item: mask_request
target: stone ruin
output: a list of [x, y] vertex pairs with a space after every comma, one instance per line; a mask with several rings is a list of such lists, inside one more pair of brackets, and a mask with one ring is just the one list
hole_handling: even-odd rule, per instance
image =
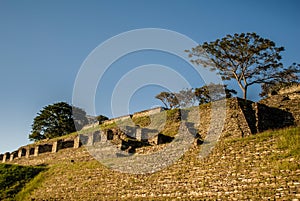
[[[232, 98], [227, 100], [226, 105], [226, 117], [224, 126], [222, 131], [221, 138], [236, 138], [248, 136], [265, 130], [272, 129], [281, 128], [289, 126], [300, 126], [300, 85], [285, 90], [281, 90], [279, 94], [271, 96], [256, 103], [251, 101], [245, 101], [239, 98]], [[55, 153], [62, 149], [71, 148], [78, 148], [82, 146], [91, 146], [107, 142], [108, 141], [114, 144], [122, 150], [134, 153], [136, 148], [144, 146], [164, 144], [172, 141], [173, 138], [161, 134], [156, 130], [137, 127], [139, 126], [126, 126], [121, 129], [112, 129], [100, 130], [88, 133], [76, 135], [65, 139], [51, 140], [44, 142], [40, 142], [21, 147], [17, 150], [9, 153], [0, 154], [0, 160], [4, 163], [8, 161], [12, 161], [18, 158], [27, 158], [36, 156], [47, 152]], [[196, 128], [200, 136], [204, 139], [208, 131], [211, 118], [211, 109], [209, 104], [200, 106], [200, 121]], [[116, 120], [131, 118], [131, 115], [113, 119], [106, 121], [110, 124]], [[153, 112], [159, 112], [161, 109], [156, 108]], [[144, 114], [149, 115], [149, 110]], [[142, 115], [143, 113], [138, 113], [138, 115]]]
[[[62, 149], [71, 148], [78, 148], [82, 146], [92, 146], [110, 141], [113, 145], [114, 144], [122, 150], [134, 153], [135, 149], [139, 147], [153, 145], [157, 145], [172, 141], [172, 138], [159, 133], [155, 130], [151, 129], [137, 127], [127, 127], [127, 133], [119, 129], [113, 129], [99, 130], [83, 134], [79, 134], [75, 136], [64, 139], [54, 140], [56, 141], [50, 140], [47, 142], [41, 142], [21, 147], [17, 150], [10, 153], [8, 152], [0, 155], [0, 160], [4, 163], [8, 161], [13, 161], [14, 159], [21, 158], [25, 157], [26, 158], [37, 156], [44, 153], [55, 153]], [[149, 139], [150, 134], [152, 134]]]

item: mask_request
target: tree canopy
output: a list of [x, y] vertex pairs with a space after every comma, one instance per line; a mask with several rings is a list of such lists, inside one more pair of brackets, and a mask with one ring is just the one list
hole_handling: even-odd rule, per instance
[[286, 87], [293, 86], [295, 84], [299, 84], [300, 82], [296, 80], [288, 82], [275, 82], [271, 84], [266, 83], [261, 85], [261, 91], [260, 96], [263, 97], [267, 97], [269, 95], [275, 95], [279, 93], [277, 92], [281, 91], [279, 90]]
[[220, 100], [226, 98], [231, 98], [233, 94], [236, 94], [237, 92], [235, 90], [227, 88], [227, 85], [215, 84], [211, 83], [209, 84], [199, 88], [196, 88], [194, 92], [195, 96], [199, 103], [199, 105], [201, 104], [208, 103], [214, 101]]
[[193, 89], [183, 89], [178, 92], [162, 92], [154, 97], [160, 100], [161, 100], [165, 107], [169, 109], [178, 108], [182, 108], [191, 106], [195, 103], [196, 99]]
[[178, 92], [162, 92], [157, 95], [156, 94], [156, 98], [162, 101], [166, 108], [170, 109], [175, 108], [183, 108], [190, 107], [194, 105], [198, 102], [200, 104], [208, 103], [210, 102], [219, 100], [224, 98], [228, 98], [232, 97], [232, 94], [236, 94], [237, 92], [235, 90], [229, 89], [228, 90], [227, 85], [215, 84], [211, 83], [208, 85], [206, 85], [202, 87], [193, 89], [183, 89]]
[[28, 139], [36, 141], [48, 138], [53, 138], [65, 135], [80, 129], [89, 122], [86, 117], [86, 112], [79, 108], [70, 106], [70, 105], [64, 102], [59, 102], [45, 107], [40, 111], [34, 119], [32, 126], [32, 130], [30, 135]]
[[96, 117], [96, 118], [100, 125], [101, 124], [104, 122], [104, 121], [109, 119], [109, 118], [103, 115], [100, 115]]
[[178, 106], [178, 107], [183, 108], [190, 107], [194, 105], [196, 101], [195, 93], [194, 93], [193, 89], [183, 89], [179, 91], [180, 92], [174, 93], [174, 94], [177, 100]]
[[243, 92], [243, 98], [247, 99], [247, 91], [248, 87], [254, 84], [264, 84], [262, 83], [272, 84], [284, 80], [297, 77], [297, 73], [300, 72], [299, 64], [294, 64], [288, 67], [284, 67], [280, 61], [282, 60], [281, 53], [285, 49], [282, 47], [277, 47], [273, 41], [261, 37], [255, 33], [242, 33], [240, 34], [228, 35], [221, 39], [218, 39], [212, 42], [204, 42], [203, 44], [186, 51], [192, 59], [191, 61], [215, 71], [221, 76], [223, 80], [228, 80], [235, 79]]
[[162, 102], [166, 108], [170, 109], [178, 107], [179, 105], [178, 99], [176, 97], [174, 93], [170, 92], [162, 92], [158, 94], [154, 97], [156, 98], [162, 101]]

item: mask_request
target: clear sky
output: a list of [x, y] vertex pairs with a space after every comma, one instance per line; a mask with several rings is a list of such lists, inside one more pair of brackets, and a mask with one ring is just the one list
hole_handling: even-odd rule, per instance
[[[0, 0], [0, 90], [1, 94], [0, 103], [0, 138], [0, 153], [14, 150], [21, 146], [29, 143], [28, 137], [33, 119], [42, 107], [60, 101], [71, 103], [74, 83], [80, 67], [91, 51], [104, 41], [123, 32], [143, 28], [158, 28], [169, 29], [183, 34], [200, 43], [217, 39], [229, 34], [244, 32], [255, 32], [261, 36], [273, 40], [279, 46], [284, 46], [286, 50], [283, 55], [283, 64], [288, 65], [294, 62], [300, 63], [300, 22], [300, 1], [296, 0], [253, 0], [249, 1], [231, 0], [223, 1], [207, 0], [122, 0], [98, 1], [60, 0], [43, 1], [33, 0], [22, 1], [10, 0]], [[97, 91], [96, 100], [97, 114], [103, 114], [112, 117], [109, 100], [104, 99], [110, 96], [113, 89], [113, 84], [124, 74], [133, 66], [144, 65], [151, 63], [157, 63], [170, 66], [187, 77], [192, 76], [193, 72], [185, 71], [183, 62], [178, 59], [164, 53], [148, 51], [142, 54], [136, 53], [123, 58], [116, 62], [106, 77], [107, 87]], [[141, 89], [133, 95], [130, 105], [130, 113], [162, 104], [153, 97], [164, 88], [157, 86], [150, 86]], [[258, 100], [258, 88], [253, 87], [249, 94], [249, 99]], [[198, 87], [199, 82], [191, 78], [193, 87]]]

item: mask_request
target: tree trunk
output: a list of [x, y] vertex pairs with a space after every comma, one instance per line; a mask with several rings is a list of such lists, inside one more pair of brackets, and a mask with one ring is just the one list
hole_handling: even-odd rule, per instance
[[247, 87], [246, 85], [243, 91], [243, 98], [246, 102], [247, 96]]

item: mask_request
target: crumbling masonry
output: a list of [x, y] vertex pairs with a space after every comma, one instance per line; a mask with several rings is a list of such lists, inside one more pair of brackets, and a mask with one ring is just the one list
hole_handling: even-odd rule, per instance
[[[288, 126], [300, 125], [300, 85], [296, 85], [291, 88], [280, 91], [279, 94], [271, 96], [257, 103], [236, 98], [228, 99], [226, 103], [226, 115], [225, 124], [222, 131], [221, 138], [237, 138], [247, 136], [266, 130], [280, 128]], [[4, 163], [8, 161], [12, 161], [19, 158], [27, 158], [37, 156], [44, 153], [50, 152], [55, 153], [62, 149], [71, 148], [78, 148], [84, 145], [87, 146], [91, 146], [98, 143], [104, 143], [108, 141], [117, 141], [122, 145], [124, 144], [128, 147], [120, 134], [120, 130], [108, 130], [95, 131], [90, 133], [81, 134], [63, 139], [55, 140], [43, 141], [21, 147], [17, 150], [10, 153], [8, 152], [0, 155], [0, 160]], [[165, 143], [171, 140], [153, 130], [137, 127], [127, 127], [127, 132], [130, 133], [130, 137], [138, 141], [141, 146], [145, 143], [151, 145], [155, 145]], [[211, 120], [211, 111], [210, 104], [200, 105], [200, 121], [197, 128], [200, 135], [204, 138], [209, 128], [209, 124]], [[151, 111], [150, 109], [149, 111], [138, 113], [138, 115], [149, 115]], [[161, 108], [155, 108], [152, 112], [161, 112]], [[152, 138], [148, 138], [147, 135], [151, 133]], [[123, 118], [131, 118], [131, 116], [127, 116]], [[108, 121], [110, 123], [114, 121], [113, 119]]]

